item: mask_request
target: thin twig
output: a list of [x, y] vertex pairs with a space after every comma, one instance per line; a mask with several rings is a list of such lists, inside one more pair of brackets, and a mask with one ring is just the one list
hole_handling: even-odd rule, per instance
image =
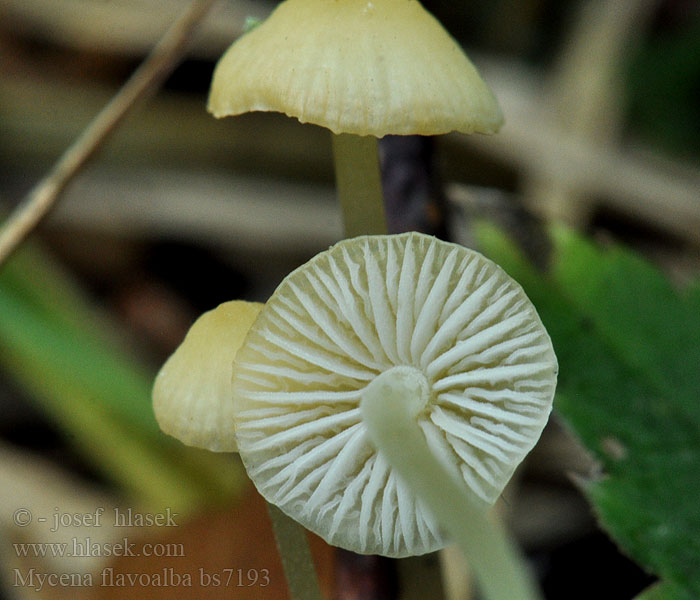
[[194, 0], [184, 13], [168, 30], [146, 59], [119, 91], [61, 157], [48, 174], [33, 188], [12, 213], [0, 231], [0, 266], [48, 213], [55, 204], [61, 193], [112, 134], [130, 110], [141, 100], [155, 92], [179, 62], [184, 54], [193, 32], [216, 0]]

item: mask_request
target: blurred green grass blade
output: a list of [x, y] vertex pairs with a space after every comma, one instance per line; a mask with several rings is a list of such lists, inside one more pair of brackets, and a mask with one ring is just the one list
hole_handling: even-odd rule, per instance
[[228, 499], [241, 491], [247, 480], [238, 459], [187, 447], [161, 433], [153, 415], [150, 396], [153, 375], [120, 348], [121, 335], [101, 310], [89, 302], [82, 291], [45, 252], [35, 245], [24, 245], [0, 271], [0, 365], [38, 400], [42, 408], [63, 430], [73, 443], [96, 468], [136, 497], [157, 507], [178, 505], [181, 509]]
[[72, 383], [50, 372], [38, 378], [36, 365], [10, 351], [3, 351], [2, 366], [13, 373], [26, 390], [38, 401], [41, 408], [66, 434], [71, 444], [79, 450], [101, 473], [120, 486], [129, 497], [136, 498], [148, 506], [160, 507], [171, 506], [183, 511], [191, 508], [197, 498], [196, 488], [190, 484], [182, 486], [176, 467], [150, 447], [149, 443], [118, 421], [103, 407], [82, 390], [78, 381]]
[[79, 380], [82, 392], [89, 397], [97, 398], [114, 412], [146, 433], [156, 436], [160, 432], [150, 405], [151, 382], [147, 375], [125, 358], [90, 336], [85, 336], [44, 314], [37, 315], [2, 285], [0, 289], [0, 345], [29, 363], [37, 366], [36, 377]]
[[[123, 400], [148, 406], [148, 414], [143, 417], [141, 424], [153, 419], [150, 413], [150, 387], [146, 379], [139, 385], [115, 385], [115, 372], [101, 372], [102, 361], [93, 358], [108, 351], [66, 332], [64, 327], [46, 321], [46, 314], [38, 315], [0, 287], [0, 365], [39, 401], [42, 408], [61, 428], [83, 455], [105, 475], [136, 498], [155, 507], [173, 506], [184, 512], [204, 503], [215, 503], [242, 489], [245, 479], [237, 460], [186, 447], [151, 426], [136, 427], [132, 412], [114, 410], [120, 392], [135, 395]], [[126, 374], [135, 381], [140, 381], [125, 365], [116, 375]]]
[[[159, 431], [151, 409], [150, 398], [152, 374], [126, 354], [121, 348], [123, 342], [113, 323], [95, 306], [88, 301], [84, 293], [52, 258], [36, 244], [24, 244], [0, 270], [0, 293], [2, 297], [15, 300], [5, 307], [0, 307], [0, 333], [4, 344], [21, 345], [24, 353], [30, 353], [37, 360], [43, 360], [47, 368], [72, 371], [95, 394], [109, 404], [129, 422], [154, 434]], [[21, 320], [12, 310], [20, 310], [25, 316], [31, 314], [32, 318]]]
[[553, 340], [561, 369], [555, 406], [602, 464], [604, 477], [587, 485], [586, 491], [604, 526], [630, 556], [672, 585], [694, 597], [700, 597], [700, 420], [699, 362], [694, 363], [700, 338], [687, 334], [700, 328], [700, 312], [693, 310], [690, 299], [674, 291], [658, 271], [624, 250], [605, 252], [572, 233], [558, 230], [555, 235], [555, 256], [551, 279], [533, 269], [499, 230], [484, 225], [477, 230], [481, 249], [520, 282], [535, 304]]
[[7, 290], [25, 306], [38, 315], [44, 316], [46, 320], [104, 340], [107, 336], [120, 339], [117, 330], [87, 298], [81, 287], [74, 282], [71, 275], [37, 243], [27, 243], [22, 245], [0, 269], [0, 288]]

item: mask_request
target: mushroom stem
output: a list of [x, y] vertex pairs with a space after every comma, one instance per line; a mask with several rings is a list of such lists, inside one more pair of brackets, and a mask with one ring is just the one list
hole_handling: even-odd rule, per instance
[[377, 138], [370, 136], [361, 136], [350, 134], [334, 134], [333, 139], [333, 149], [337, 187], [344, 221], [345, 235], [348, 238], [369, 234], [386, 234], [387, 230], [380, 173]]
[[416, 419], [425, 409], [429, 394], [426, 380], [416, 369], [399, 367], [378, 375], [364, 390], [360, 406], [372, 442], [415, 494], [461, 547], [473, 568], [485, 600], [539, 600], [541, 596], [522, 563], [515, 548], [499, 525], [489, 520], [476, 504], [464, 483], [456, 480], [433, 454]]
[[305, 528], [288, 516], [273, 504], [267, 503], [268, 511], [272, 524], [288, 587], [289, 595], [291, 600], [322, 600], [307, 536]]

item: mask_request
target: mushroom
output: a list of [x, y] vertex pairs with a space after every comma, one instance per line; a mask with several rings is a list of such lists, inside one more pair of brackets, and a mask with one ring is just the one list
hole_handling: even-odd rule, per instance
[[[155, 416], [162, 430], [188, 445], [219, 452], [237, 452], [237, 447], [234, 433], [235, 417], [231, 385], [233, 360], [245, 337], [264, 305], [256, 302], [228, 301], [201, 315], [191, 327], [182, 343], [168, 359], [156, 377], [152, 394]], [[277, 540], [292, 600], [322, 600], [315, 576], [306, 534], [302, 527], [269, 504], [268, 511]]]
[[411, 233], [391, 236], [365, 236], [342, 241], [290, 274], [278, 287], [253, 324], [234, 360], [233, 395], [238, 449], [249, 475], [264, 498], [332, 544], [354, 551], [397, 557], [427, 553], [446, 545], [444, 526], [471, 550], [476, 539], [484, 545], [482, 563], [508, 551], [503, 542], [498, 551], [472, 520], [495, 502], [518, 464], [537, 441], [551, 411], [558, 364], [548, 335], [523, 289], [495, 264], [474, 251], [421, 234]]
[[191, 327], [182, 343], [164, 364], [156, 377], [152, 395], [155, 416], [162, 430], [185, 444], [218, 452], [231, 452], [236, 450], [231, 399], [231, 382], [233, 359], [247, 332], [263, 306], [259, 303], [236, 301], [229, 301], [200, 316]]
[[[288, 275], [259, 313], [235, 355], [231, 406], [225, 410], [226, 423], [234, 422], [239, 453], [253, 482], [266, 500], [331, 543], [358, 552], [400, 557], [438, 550], [451, 534], [467, 551], [487, 598], [537, 598], [500, 530], [491, 526], [482, 514], [497, 498], [519, 462], [537, 441], [551, 409], [557, 365], [549, 338], [524, 291], [498, 267], [477, 253], [418, 233], [395, 236], [363, 236], [341, 242]], [[494, 133], [504, 120], [496, 100], [458, 45], [416, 0], [284, 0], [266, 21], [235, 42], [215, 67], [208, 108], [217, 118], [252, 111], [277, 111], [332, 130], [337, 182], [347, 237], [386, 232], [376, 139], [388, 134]]]
[[388, 134], [405, 135], [411, 134], [436, 135], [455, 130], [466, 133], [494, 133], [501, 127], [503, 117], [497, 101], [461, 48], [417, 0], [285, 0], [276, 8], [266, 21], [238, 39], [221, 58], [214, 72], [208, 105], [209, 111], [217, 117], [236, 115], [251, 111], [276, 111], [331, 130], [339, 193], [347, 237], [370, 233], [386, 233], [376, 139]]
[[410, 134], [433, 135], [451, 131], [493, 133], [499, 129], [503, 118], [495, 98], [463, 51], [434, 17], [427, 12], [417, 0], [286, 0], [260, 25], [237, 40], [221, 58], [214, 73], [209, 100], [209, 110], [217, 117], [236, 115], [251, 111], [274, 111], [325, 127], [334, 132], [379, 137], [389, 134], [406, 135]]

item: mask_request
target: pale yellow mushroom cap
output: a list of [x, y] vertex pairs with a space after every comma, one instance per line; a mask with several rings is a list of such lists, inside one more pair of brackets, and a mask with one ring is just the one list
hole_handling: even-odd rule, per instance
[[407, 135], [411, 134], [432, 135], [456, 131], [467, 133], [495, 133], [502, 124], [503, 116], [495, 98], [463, 51], [433, 16], [416, 0], [287, 0], [280, 4], [267, 20], [234, 43], [219, 61], [214, 74], [208, 108], [217, 118], [253, 111], [277, 111], [325, 127], [336, 133], [348, 133], [381, 137], [388, 134]]
[[220, 452], [233, 452], [237, 450], [234, 433], [233, 406], [231, 380], [234, 357], [263, 305], [259, 303], [233, 301], [224, 303], [200, 316], [190, 329], [182, 343], [164, 364], [156, 378], [153, 391], [153, 405], [156, 418], [162, 430], [187, 445]]
[[335, 245], [289, 275], [268, 301], [235, 358], [233, 388], [239, 453], [253, 482], [265, 498], [332, 544], [357, 552], [400, 557], [434, 551], [446, 543], [437, 523], [372, 442], [359, 405], [367, 392], [390, 376], [409, 383], [419, 394], [404, 401], [423, 432], [428, 447], [453, 478], [470, 489], [476, 503], [486, 507], [496, 501], [517, 465], [538, 439], [551, 410], [558, 364], [548, 334], [522, 288], [494, 263], [474, 251], [417, 233], [390, 236], [357, 237]]

